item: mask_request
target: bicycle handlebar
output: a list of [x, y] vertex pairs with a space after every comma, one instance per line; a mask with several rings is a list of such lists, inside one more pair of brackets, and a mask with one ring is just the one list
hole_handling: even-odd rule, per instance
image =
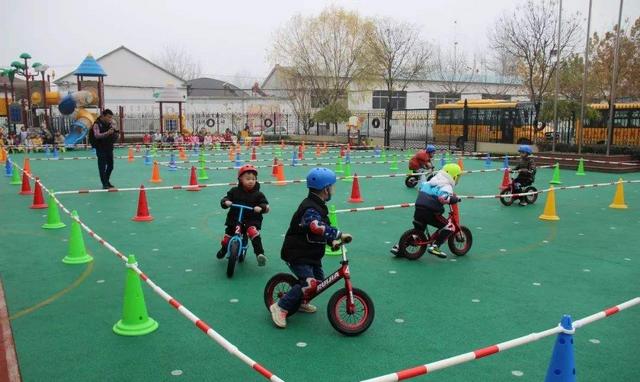
[[230, 208], [231, 207], [236, 207], [236, 208], [252, 210], [254, 209], [254, 207], [244, 206], [246, 205], [235, 204], [231, 204]]

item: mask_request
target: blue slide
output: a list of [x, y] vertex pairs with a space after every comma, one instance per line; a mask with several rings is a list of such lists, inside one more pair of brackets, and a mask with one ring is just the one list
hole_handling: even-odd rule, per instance
[[84, 139], [88, 132], [88, 130], [82, 123], [74, 122], [71, 127], [70, 132], [66, 136], [64, 141], [65, 147], [70, 148], [74, 147], [77, 144], [81, 143]]

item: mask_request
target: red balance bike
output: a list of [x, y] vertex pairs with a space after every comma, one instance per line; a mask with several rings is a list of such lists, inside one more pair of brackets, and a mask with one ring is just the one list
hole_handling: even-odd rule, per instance
[[[514, 184], [514, 179], [512, 178], [509, 184], [500, 194], [500, 201], [503, 205], [507, 206], [511, 206], [516, 200], [520, 200], [522, 197], [529, 204], [535, 203], [538, 197], [537, 189], [533, 186], [528, 186], [524, 187], [519, 191], [516, 190]], [[533, 193], [532, 194], [520, 196], [512, 194], [518, 193], [523, 193]], [[516, 173], [517, 175], [518, 171], [511, 171], [511, 173]]]
[[[399, 243], [399, 250], [396, 256], [400, 257], [404, 257], [410, 260], [417, 260], [424, 254], [428, 246], [435, 242], [436, 236], [430, 234], [427, 226], [425, 231], [417, 229], [411, 229], [402, 234]], [[450, 212], [447, 220], [454, 226], [454, 233], [448, 238], [448, 245], [452, 253], [458, 256], [463, 256], [467, 254], [471, 247], [473, 242], [472, 233], [467, 227], [460, 225], [459, 212], [457, 203], [450, 205]]]
[[[335, 330], [347, 336], [356, 336], [366, 331], [374, 320], [375, 312], [373, 301], [365, 292], [352, 286], [348, 262], [344, 245], [348, 241], [343, 241], [338, 245], [342, 250], [341, 267], [336, 271], [318, 283], [317, 288], [309, 298], [299, 303], [308, 303], [343, 278], [346, 286], [338, 290], [331, 296], [327, 307], [328, 319]], [[303, 282], [290, 273], [277, 273], [267, 283], [264, 290], [264, 301], [267, 309], [285, 295], [295, 284]], [[289, 311], [288, 316], [295, 314], [298, 308]]]

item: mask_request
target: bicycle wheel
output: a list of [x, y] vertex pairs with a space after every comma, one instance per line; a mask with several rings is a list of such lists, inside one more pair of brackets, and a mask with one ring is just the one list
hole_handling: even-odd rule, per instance
[[[538, 195], [537, 193], [535, 194], [527, 195], [526, 198], [528, 204], [532, 204], [536, 202], [538, 197]], [[537, 192], [537, 189], [535, 187], [531, 186], [530, 186], [526, 188], [525, 187], [525, 192]]]
[[415, 176], [407, 176], [405, 179], [405, 183], [406, 187], [410, 188], [414, 188], [418, 184], [418, 180], [420, 180]]
[[503, 205], [507, 206], [511, 206], [513, 203], [515, 199], [513, 196], [504, 196], [502, 195], [512, 194], [512, 190], [510, 189], [505, 189], [507, 190], [503, 190], [500, 194], [500, 201]]
[[473, 242], [472, 235], [471, 231], [465, 226], [461, 226], [460, 231], [451, 235], [448, 240], [448, 245], [451, 251], [457, 256], [463, 256], [467, 254], [471, 247]]
[[399, 241], [399, 254], [400, 254], [410, 260], [417, 260], [425, 253], [426, 249], [426, 241], [428, 240], [424, 232], [415, 229], [411, 229], [403, 233]]
[[356, 336], [367, 330], [374, 320], [375, 312], [373, 302], [369, 296], [363, 291], [357, 288], [352, 289], [355, 308], [353, 313], [348, 313], [347, 309], [348, 297], [348, 292], [346, 288], [342, 288], [333, 294], [328, 303], [328, 319], [335, 330], [347, 336]]
[[[284, 273], [278, 273], [269, 280], [265, 286], [264, 293], [264, 300], [267, 310], [274, 303], [279, 301], [292, 287], [298, 283], [298, 281], [296, 277], [290, 274]], [[288, 316], [295, 314], [297, 310], [297, 308], [288, 312]]]
[[229, 245], [229, 253], [228, 260], [227, 269], [226, 273], [228, 278], [233, 277], [234, 272], [236, 263], [238, 259], [240, 247], [240, 244], [238, 240], [232, 240]]

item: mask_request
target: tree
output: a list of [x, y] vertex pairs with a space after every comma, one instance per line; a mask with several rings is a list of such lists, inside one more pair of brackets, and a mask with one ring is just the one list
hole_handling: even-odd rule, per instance
[[[427, 43], [420, 39], [420, 29], [415, 25], [396, 21], [389, 18], [384, 18], [376, 21], [373, 31], [369, 36], [368, 45], [369, 50], [368, 55], [371, 59], [371, 74], [376, 78], [380, 78], [385, 82], [387, 93], [387, 105], [392, 104], [392, 97], [395, 91], [404, 91], [410, 82], [424, 78], [428, 71], [431, 51]], [[385, 128], [385, 146], [389, 146], [390, 118], [387, 112]]]
[[292, 69], [304, 86], [308, 88], [319, 105], [328, 105], [345, 96], [351, 83], [366, 81], [369, 77], [370, 60], [365, 56], [367, 37], [372, 28], [372, 23], [356, 13], [337, 8], [331, 7], [322, 11], [319, 15], [310, 17], [295, 16], [276, 32], [271, 54], [274, 61]]
[[292, 68], [281, 68], [284, 75], [281, 77], [281, 81], [292, 109], [298, 120], [302, 125], [305, 135], [309, 133], [310, 126], [311, 106], [311, 91], [309, 87], [309, 83], [304, 76]]
[[517, 60], [506, 52], [498, 50], [494, 50], [492, 55], [487, 62], [483, 56], [480, 61], [483, 72], [493, 74], [493, 79], [486, 76], [480, 85], [483, 92], [489, 94], [501, 96], [505, 96], [511, 93], [521, 85], [517, 73]]
[[566, 15], [562, 19], [560, 42], [558, 45], [558, 16], [556, 2], [552, 0], [528, 0], [523, 6], [519, 6], [510, 14], [505, 13], [497, 20], [491, 33], [491, 44], [492, 48], [514, 57], [518, 63], [518, 74], [527, 88], [529, 97], [535, 108], [534, 125], [537, 129], [538, 116], [543, 98], [556, 68], [556, 54], [570, 54], [574, 47], [577, 33], [580, 29], [578, 14], [574, 15]]
[[328, 105], [319, 111], [314, 114], [314, 120], [318, 122], [328, 123], [333, 124], [337, 128], [338, 123], [344, 122], [348, 120], [351, 114], [347, 107], [341, 102], [337, 101]]
[[200, 77], [202, 73], [200, 62], [195, 59], [192, 55], [183, 48], [185, 47], [170, 45], [165, 45], [160, 53], [154, 56], [154, 61], [160, 66], [174, 75], [187, 81], [193, 79]]
[[476, 65], [475, 60], [470, 64], [465, 53], [459, 50], [456, 42], [454, 48], [444, 51], [440, 46], [437, 51], [434, 69], [436, 77], [442, 82], [441, 87], [446, 94], [455, 95], [461, 94], [467, 88], [474, 77], [476, 72]]
[[[634, 23], [629, 32], [621, 28], [620, 32], [619, 63], [617, 76], [616, 95], [621, 98], [631, 98], [636, 99], [640, 98], [640, 17]], [[616, 25], [612, 31], [607, 31], [602, 37], [595, 32], [591, 39], [592, 53], [589, 76], [592, 80], [599, 100], [608, 102], [611, 88], [613, 62], [614, 58], [616, 33], [618, 26]]]

